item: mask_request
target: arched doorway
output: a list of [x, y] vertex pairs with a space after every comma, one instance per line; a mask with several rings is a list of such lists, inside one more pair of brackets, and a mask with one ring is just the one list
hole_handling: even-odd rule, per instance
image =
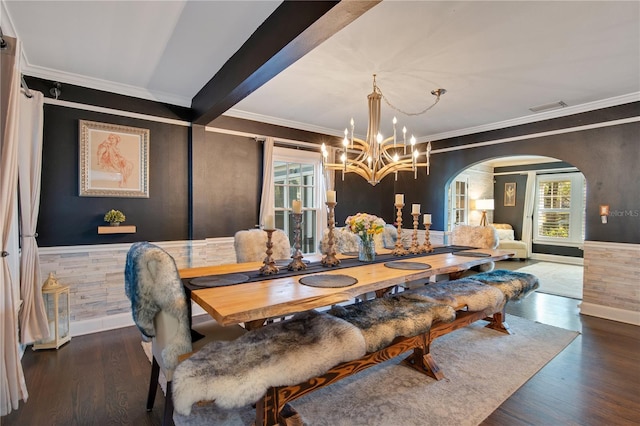
[[586, 179], [580, 171], [572, 165], [554, 158], [534, 156], [511, 156], [491, 159], [477, 163], [461, 171], [448, 182], [446, 190], [445, 213], [447, 232], [458, 224], [479, 225], [483, 212], [476, 205], [482, 204], [477, 200], [490, 200], [492, 207], [485, 211], [489, 223], [513, 228], [509, 237], [508, 231], [498, 231], [501, 238], [525, 242], [528, 247], [526, 263], [512, 265], [507, 263], [508, 269], [530, 268], [541, 278], [541, 291], [577, 299], [582, 299], [582, 252], [585, 236]]

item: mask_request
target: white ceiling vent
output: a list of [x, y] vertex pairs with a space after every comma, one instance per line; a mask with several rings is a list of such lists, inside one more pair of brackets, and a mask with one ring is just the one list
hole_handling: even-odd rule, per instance
[[529, 110], [536, 113], [541, 112], [549, 111], [558, 109], [563, 108], [568, 106], [564, 101], [560, 100], [555, 102], [554, 102], [536, 106], [532, 107], [529, 108]]

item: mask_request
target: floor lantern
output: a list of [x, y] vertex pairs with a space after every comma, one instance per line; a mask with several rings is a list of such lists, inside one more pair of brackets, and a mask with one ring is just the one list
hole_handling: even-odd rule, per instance
[[50, 273], [42, 288], [43, 298], [46, 310], [49, 326], [49, 339], [36, 342], [33, 346], [33, 350], [58, 348], [71, 339], [70, 330], [69, 299], [69, 286], [61, 286], [52, 273]]

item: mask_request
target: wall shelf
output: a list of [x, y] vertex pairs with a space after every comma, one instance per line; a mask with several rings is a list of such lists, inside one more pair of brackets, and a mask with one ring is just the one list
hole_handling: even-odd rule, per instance
[[128, 225], [124, 226], [120, 225], [121, 226], [98, 226], [98, 234], [117, 234], [132, 233], [136, 233], [136, 225]]

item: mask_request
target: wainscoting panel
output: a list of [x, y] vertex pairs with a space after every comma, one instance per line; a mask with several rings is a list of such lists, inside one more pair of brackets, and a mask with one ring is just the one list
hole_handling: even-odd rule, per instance
[[585, 241], [584, 248], [584, 279], [583, 300], [580, 313], [633, 324], [640, 325], [640, 281], [640, 245], [617, 243]]
[[[47, 277], [50, 272], [54, 273], [61, 284], [70, 286], [70, 314], [72, 335], [78, 335], [131, 325], [130, 303], [125, 294], [124, 285], [124, 269], [126, 256], [131, 244], [118, 244], [79, 246], [49, 247], [39, 249], [42, 277]], [[233, 246], [233, 237], [226, 237], [194, 241], [154, 242], [173, 256], [179, 268], [193, 267], [231, 263], [236, 263], [235, 252]]]

